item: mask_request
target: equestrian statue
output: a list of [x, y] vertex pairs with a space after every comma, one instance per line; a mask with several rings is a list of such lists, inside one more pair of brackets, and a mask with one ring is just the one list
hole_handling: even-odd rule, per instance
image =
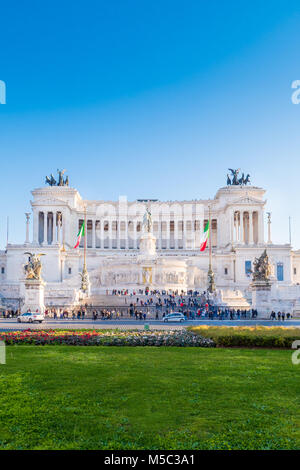
[[[227, 186], [233, 185], [234, 186], [241, 186], [245, 185], [250, 184], [250, 174], [246, 174], [248, 175], [245, 178], [244, 173], [242, 173], [242, 175], [239, 179], [238, 176], [240, 169], [230, 169], [229, 167], [229, 171], [231, 172], [231, 175], [227, 174]], [[230, 179], [230, 175], [231, 177], [233, 179]]]
[[64, 173], [66, 172], [65, 168], [64, 170], [58, 170], [60, 169], [57, 170], [58, 174], [58, 182], [54, 177], [52, 173], [51, 172], [50, 177], [46, 176], [45, 184], [47, 184], [51, 186], [61, 186], [59, 187], [65, 186], [69, 186], [69, 178], [67, 175], [65, 179], [64, 178]]

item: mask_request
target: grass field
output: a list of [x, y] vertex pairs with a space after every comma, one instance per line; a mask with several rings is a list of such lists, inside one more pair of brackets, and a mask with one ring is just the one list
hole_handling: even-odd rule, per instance
[[0, 365], [0, 449], [248, 449], [295, 449], [300, 447], [300, 367], [291, 364], [291, 351], [281, 350], [216, 349], [163, 347], [159, 348], [43, 346], [9, 346], [7, 350], [7, 365]]

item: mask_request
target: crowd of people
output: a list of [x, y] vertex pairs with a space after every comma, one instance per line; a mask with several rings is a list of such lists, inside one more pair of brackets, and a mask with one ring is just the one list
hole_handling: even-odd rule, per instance
[[[112, 307], [95, 307], [86, 304], [76, 308], [58, 308], [50, 307], [45, 309], [45, 318], [81, 320], [92, 317], [93, 320], [115, 320], [128, 318], [132, 319], [141, 320], [153, 319], [160, 320], [170, 313], [177, 312], [183, 313], [188, 320], [208, 319], [231, 320], [256, 319], [258, 315], [257, 309], [235, 309], [217, 306], [210, 302], [210, 298], [205, 291], [201, 293], [196, 291], [180, 292], [176, 291], [169, 293], [162, 291], [154, 290], [145, 295], [145, 291], [141, 289], [137, 292], [130, 293], [125, 289], [120, 291], [116, 290], [111, 291], [113, 295], [128, 295], [129, 300], [126, 306]], [[270, 315], [271, 320], [285, 321], [292, 318], [291, 313], [272, 311]], [[7, 309], [2, 311], [2, 318], [15, 318], [20, 314], [20, 310]]]
[[[180, 312], [184, 314], [187, 320], [199, 320], [203, 319], [216, 320], [239, 320], [256, 319], [258, 315], [257, 309], [242, 309], [222, 308], [213, 305], [208, 302], [207, 298], [202, 299], [191, 297], [182, 297], [176, 298], [171, 295], [162, 299], [161, 297], [156, 299], [150, 298], [146, 300], [138, 297], [130, 303], [129, 307], [117, 307], [97, 308], [87, 304], [79, 309], [55, 309], [46, 310], [45, 314], [47, 318], [81, 320], [92, 317], [93, 321], [100, 320], [120, 320], [128, 318], [138, 320], [147, 320], [151, 319], [162, 320], [167, 314], [175, 312]], [[291, 313], [277, 312], [279, 313], [272, 312], [269, 319], [288, 320], [292, 318]]]
[[275, 311], [272, 311], [270, 315], [270, 319], [272, 320], [285, 321], [285, 319], [288, 320], [292, 318], [292, 315], [290, 313], [280, 312], [280, 311], [276, 313]]
[[2, 318], [16, 318], [20, 315], [20, 311], [18, 308], [17, 310], [11, 309], [5, 309], [7, 310], [2, 310]]
[[120, 290], [114, 289], [110, 292], [109, 290], [106, 290], [106, 295], [122, 296], [126, 296], [133, 297], [137, 295], [164, 296], [187, 296], [185, 295], [192, 296], [196, 296], [200, 294], [198, 291], [194, 291], [190, 290], [188, 291], [180, 290], [182, 291], [176, 290], [172, 290], [168, 292], [164, 290], [159, 291], [161, 290], [153, 289], [151, 290], [147, 288], [145, 289], [139, 289], [136, 291], [134, 290], [130, 293], [128, 289], [124, 289]]
[[87, 308], [86, 306], [75, 309], [61, 308], [55, 309], [57, 308], [46, 309], [45, 312], [45, 318], [62, 319], [83, 320], [88, 317], [86, 316], [88, 315]]

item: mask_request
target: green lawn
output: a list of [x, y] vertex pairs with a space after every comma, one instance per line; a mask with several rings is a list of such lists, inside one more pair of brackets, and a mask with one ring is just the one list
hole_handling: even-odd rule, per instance
[[43, 346], [7, 346], [7, 365], [0, 365], [0, 449], [243, 449], [287, 449], [300, 447], [300, 367], [291, 364], [291, 351], [281, 350], [215, 349], [164, 347], [159, 348]]

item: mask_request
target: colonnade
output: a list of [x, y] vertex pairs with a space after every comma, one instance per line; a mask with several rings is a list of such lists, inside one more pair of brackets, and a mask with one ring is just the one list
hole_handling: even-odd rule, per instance
[[[107, 217], [104, 219], [88, 218], [86, 230], [88, 248], [115, 249], [138, 249], [140, 236], [142, 232], [142, 220], [137, 219], [131, 220], [122, 217], [118, 220]], [[157, 219], [153, 217], [153, 232], [157, 240], [157, 249], [161, 250], [178, 249], [198, 249], [206, 220], [180, 220], [167, 218]], [[231, 212], [231, 242], [251, 245], [264, 242], [263, 210], [246, 210], [233, 208]], [[61, 211], [53, 211], [42, 210], [33, 212], [33, 242], [43, 245], [60, 244], [65, 238], [65, 219]], [[218, 227], [218, 220], [213, 218], [211, 234], [214, 247], [218, 244], [218, 234], [222, 235], [222, 227]], [[78, 229], [78, 223], [73, 232], [74, 243]], [[28, 226], [27, 224], [26, 242], [28, 243]], [[84, 221], [82, 219], [78, 221], [79, 225]]]
[[33, 241], [42, 245], [48, 245], [59, 244], [62, 242], [63, 220], [62, 213], [59, 211], [40, 211], [34, 212], [33, 219]]
[[[117, 249], [138, 249], [140, 236], [142, 232], [142, 220], [129, 220], [122, 217], [118, 220], [107, 218], [101, 220], [88, 218], [87, 221], [87, 248]], [[162, 220], [153, 218], [153, 233], [157, 240], [157, 249], [194, 249], [199, 247], [201, 237], [203, 233], [204, 227], [206, 221], [200, 220], [180, 220], [165, 218]], [[217, 223], [217, 219], [213, 219], [213, 238], [216, 244]], [[83, 219], [79, 219], [77, 231], [83, 222]], [[83, 239], [80, 244], [83, 246]]]
[[233, 220], [232, 229], [232, 241], [236, 243], [245, 244], [252, 244], [263, 243], [264, 239], [263, 212], [260, 210], [256, 210], [252, 211], [247, 209], [248, 210], [234, 210], [232, 216]]

